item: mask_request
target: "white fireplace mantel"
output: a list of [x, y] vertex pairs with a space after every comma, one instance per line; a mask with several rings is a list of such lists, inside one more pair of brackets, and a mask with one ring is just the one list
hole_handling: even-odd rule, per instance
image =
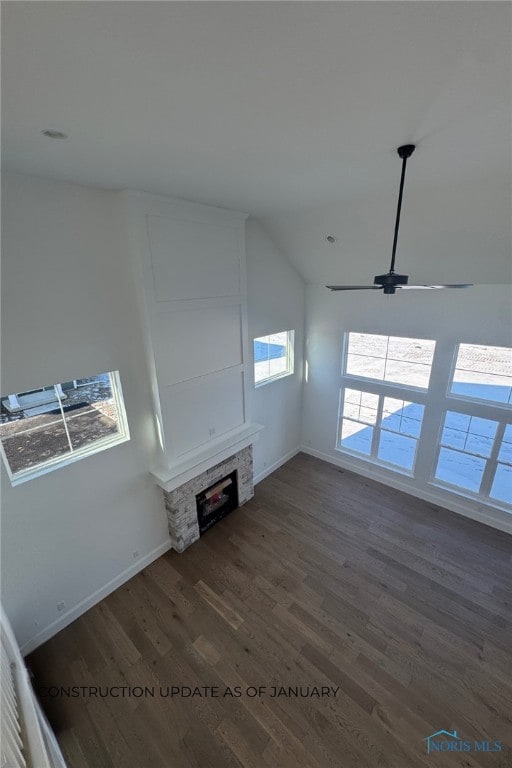
[[258, 440], [260, 431], [264, 428], [261, 424], [249, 423], [238, 429], [233, 430], [185, 455], [180, 460], [173, 463], [166, 468], [153, 469], [151, 474], [156, 483], [165, 491], [169, 492], [177, 488], [208, 469], [213, 465], [222, 461]]

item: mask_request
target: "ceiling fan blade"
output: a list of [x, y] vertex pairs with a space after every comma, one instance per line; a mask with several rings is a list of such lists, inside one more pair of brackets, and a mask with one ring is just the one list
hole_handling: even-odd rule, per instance
[[329, 285], [325, 286], [332, 291], [362, 290], [381, 290], [384, 286], [376, 285], [367, 285], [363, 286], [359, 285], [353, 285], [349, 286], [349, 285], [344, 286], [336, 285]]
[[420, 290], [443, 289], [457, 289], [471, 287], [474, 285], [472, 284], [446, 284], [442, 285], [401, 285], [395, 286], [397, 290]]

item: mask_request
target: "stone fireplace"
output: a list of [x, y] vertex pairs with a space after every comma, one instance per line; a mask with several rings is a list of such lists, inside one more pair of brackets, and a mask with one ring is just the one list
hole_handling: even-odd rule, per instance
[[236, 491], [238, 506], [242, 505], [254, 495], [252, 445], [249, 445], [204, 471], [171, 491], [164, 490], [164, 496], [170, 536], [173, 548], [178, 552], [182, 552], [200, 537], [200, 529], [198, 517], [198, 500], [209, 488], [220, 494], [223, 489], [217, 486], [230, 477], [236, 479]]

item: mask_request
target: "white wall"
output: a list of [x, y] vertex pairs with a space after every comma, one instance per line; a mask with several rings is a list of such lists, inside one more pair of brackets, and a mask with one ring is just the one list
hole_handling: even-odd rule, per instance
[[304, 282], [291, 264], [273, 243], [260, 222], [254, 219], [249, 219], [246, 226], [247, 239], [248, 321], [252, 355], [252, 338], [286, 330], [295, 330], [295, 371], [292, 375], [255, 388], [253, 378], [250, 382], [250, 406], [251, 420], [265, 426], [254, 446], [254, 474], [257, 482], [297, 451], [300, 443], [300, 431], [302, 415], [303, 348], [305, 287]]
[[184, 463], [211, 457], [214, 465], [219, 444], [228, 433], [239, 432], [247, 423], [245, 373], [247, 348], [245, 230], [247, 214], [165, 197], [127, 191], [120, 196], [126, 201], [127, 230], [139, 287], [140, 306], [148, 364], [154, 395], [154, 406], [161, 425], [163, 448], [157, 467], [178, 486], [184, 481], [180, 473]]
[[[2, 601], [22, 647], [29, 652], [170, 546], [161, 493], [148, 474], [157, 449], [149, 381], [132, 267], [127, 248], [124, 202], [116, 193], [7, 172], [3, 177], [2, 310], [2, 395], [110, 370], [119, 370], [132, 440], [13, 488], [2, 465]], [[249, 222], [247, 234], [249, 338], [284, 329], [296, 330], [295, 375], [256, 389], [250, 382], [248, 410], [252, 420], [266, 425], [254, 450], [256, 478], [261, 477], [297, 450], [300, 442], [304, 300], [304, 281], [276, 249], [256, 220]], [[57, 612], [57, 603], [65, 601], [65, 611]]]
[[[432, 467], [421, 465], [419, 452], [414, 480], [357, 459], [335, 450], [341, 376], [341, 346], [344, 332], [350, 331], [430, 338], [437, 341], [440, 353], [446, 357], [453, 354], [454, 345], [459, 342], [512, 346], [512, 323], [510, 300], [510, 285], [477, 285], [467, 290], [403, 292], [388, 296], [375, 292], [332, 293], [320, 286], [307, 286], [306, 313], [307, 335], [305, 351], [308, 373], [304, 386], [302, 442], [305, 450], [335, 463], [468, 515], [512, 531], [512, 516], [483, 504], [429, 486], [427, 482]], [[434, 393], [434, 401], [441, 405], [445, 395], [446, 382], [440, 382]]]
[[57, 630], [51, 623], [64, 617], [57, 610], [57, 602], [66, 601], [67, 619], [86, 607], [88, 599], [112, 581], [127, 578], [126, 569], [138, 568], [169, 545], [161, 492], [149, 478], [148, 471], [155, 438], [147, 376], [130, 263], [122, 236], [118, 195], [104, 191], [15, 174], [3, 174], [2, 314], [3, 318], [2, 395], [110, 370], [119, 369], [131, 435], [131, 441], [12, 488], [2, 465], [2, 600], [21, 645], [27, 650]]

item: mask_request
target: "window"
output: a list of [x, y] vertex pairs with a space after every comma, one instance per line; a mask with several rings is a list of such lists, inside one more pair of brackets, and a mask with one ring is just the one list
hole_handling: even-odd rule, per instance
[[[428, 389], [436, 341], [423, 339], [350, 332], [345, 335], [345, 352], [342, 367], [346, 386], [341, 389], [340, 425], [337, 446], [339, 450], [362, 454], [372, 461], [409, 473], [413, 472], [425, 406], [415, 399], [403, 399], [404, 388], [420, 390]], [[355, 379], [360, 384], [357, 389], [353, 388]]]
[[435, 465], [434, 480], [455, 492], [459, 489], [466, 494], [474, 495], [499, 505], [512, 505], [512, 427], [510, 423], [510, 407], [512, 403], [512, 349], [505, 347], [460, 343], [456, 349], [455, 362], [448, 387], [448, 399], [458, 410], [446, 409]]
[[290, 330], [272, 334], [254, 339], [254, 372], [255, 382], [257, 386], [294, 373], [294, 357], [293, 353], [294, 343], [294, 331]]
[[344, 389], [341, 425], [340, 445], [348, 449], [368, 455], [372, 455], [372, 450], [374, 431], [374, 426], [377, 422], [379, 402], [379, 396], [358, 390]]
[[435, 341], [430, 340], [357, 333], [349, 332], [347, 336], [347, 350], [345, 358], [345, 374], [352, 377], [372, 379], [417, 388], [427, 389], [428, 387], [435, 345]]
[[493, 420], [453, 411], [448, 411], [445, 416], [434, 479], [469, 492], [510, 504], [512, 500], [512, 427]]
[[423, 405], [405, 400], [348, 388], [343, 391], [342, 413], [338, 448], [363, 454], [376, 460], [409, 471], [413, 470], [424, 410]]
[[403, 468], [409, 471], [413, 469], [417, 445], [420, 434], [424, 411], [424, 406], [417, 403], [384, 397], [381, 425], [381, 431], [377, 455], [379, 459]]
[[505, 347], [464, 344], [459, 344], [450, 391], [453, 395], [512, 405], [512, 349]]
[[[436, 342], [432, 340], [349, 332], [344, 337], [339, 420], [335, 449], [364, 461], [414, 476], [419, 489], [427, 492], [435, 486], [451, 493], [473, 498], [491, 506], [509, 511], [512, 504], [512, 349], [505, 347], [446, 342], [434, 360]], [[415, 466], [420, 443], [422, 459], [421, 468]], [[431, 371], [435, 368], [436, 387], [430, 387]]]
[[512, 425], [508, 424], [505, 428], [503, 437], [497, 459], [496, 467], [490, 492], [490, 498], [507, 503], [512, 505]]
[[48, 386], [35, 390], [10, 395], [1, 398], [0, 423], [0, 443], [3, 459], [13, 485], [35, 477], [91, 454], [128, 440], [129, 435], [118, 372], [112, 372], [85, 379], [80, 379]]
[[466, 414], [449, 411], [446, 414], [440, 444], [440, 448], [435, 477], [440, 480], [476, 493], [479, 492], [485, 468], [493, 446], [498, 423], [491, 420], [470, 416]]

